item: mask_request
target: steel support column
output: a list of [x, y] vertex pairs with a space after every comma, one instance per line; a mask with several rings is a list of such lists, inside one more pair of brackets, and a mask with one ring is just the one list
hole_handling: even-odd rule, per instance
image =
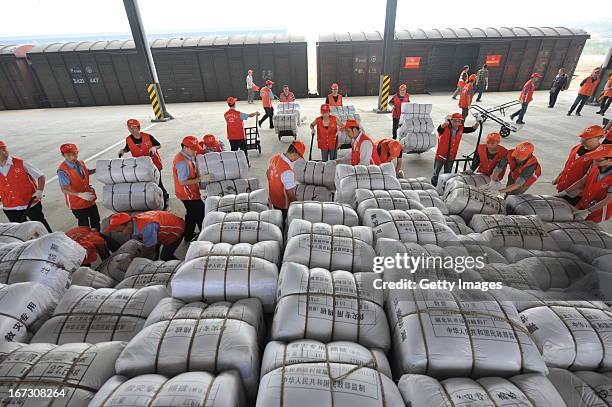
[[393, 44], [395, 32], [395, 28], [397, 5], [397, 0], [387, 0], [386, 5], [386, 10], [385, 25], [383, 43], [383, 55], [382, 68], [380, 77], [378, 107], [376, 111], [380, 113], [385, 113], [389, 112], [387, 108], [388, 106], [388, 100], [390, 93], [390, 87], [391, 63], [393, 48]]

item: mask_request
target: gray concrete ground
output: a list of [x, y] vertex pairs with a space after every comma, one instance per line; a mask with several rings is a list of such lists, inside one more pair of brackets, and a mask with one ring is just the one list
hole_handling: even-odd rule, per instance
[[[225, 124], [222, 114], [228, 108], [224, 102], [204, 103], [172, 104], [167, 107], [176, 119], [166, 123], [150, 123], [151, 109], [148, 105], [5, 111], [0, 112], [0, 138], [7, 142], [11, 154], [30, 160], [42, 169], [47, 177], [44, 202], [45, 213], [54, 230], [65, 230], [76, 225], [76, 221], [65, 205], [55, 174], [60, 161], [59, 146], [67, 141], [79, 145], [81, 159], [85, 159], [90, 167], [94, 167], [97, 158], [115, 158], [127, 134], [125, 123], [129, 117], [141, 120], [143, 129], [152, 134], [160, 141], [163, 147], [160, 151], [164, 165], [163, 180], [173, 198], [171, 164], [183, 136], [212, 133], [225, 140]], [[551, 182], [563, 166], [570, 148], [578, 142], [577, 135], [585, 126], [602, 123], [602, 117], [594, 114], [596, 107], [585, 106], [582, 117], [565, 115], [575, 96], [574, 91], [562, 92], [554, 109], [547, 109], [548, 91], [536, 92], [525, 118], [526, 125], [501, 142], [510, 148], [525, 140], [533, 141], [536, 147], [535, 153], [542, 165], [543, 171], [541, 178], [529, 191], [535, 193], [554, 193]], [[368, 133], [375, 138], [391, 136], [391, 114], [375, 114], [372, 110], [376, 103], [376, 97], [347, 97], [345, 104], [354, 104], [361, 116], [363, 125]], [[271, 154], [285, 150], [292, 139], [286, 138], [280, 141], [266, 123], [261, 131], [262, 155], [250, 150], [251, 174], [265, 183], [265, 171]], [[434, 104], [432, 115], [435, 123], [440, 123], [447, 114], [458, 111], [457, 101], [451, 100], [450, 95], [413, 95], [412, 102]], [[403, 166], [406, 177], [430, 176], [434, 153], [430, 151], [421, 155], [405, 156]], [[491, 107], [512, 100], [518, 96], [517, 92], [484, 93], [482, 107]], [[299, 100], [302, 115], [308, 123], [317, 116], [322, 99]], [[464, 136], [459, 154], [468, 154], [474, 150], [477, 133]], [[263, 111], [259, 103], [251, 105], [241, 101], [238, 105], [239, 110], [246, 112]], [[310, 145], [310, 133], [307, 123], [299, 128], [299, 139]], [[174, 198], [169, 209], [182, 216], [185, 208]], [[487, 121], [483, 135], [499, 129], [499, 125]], [[103, 185], [94, 179], [94, 185], [100, 196]], [[111, 212], [102, 207], [100, 198], [99, 208], [103, 217]], [[605, 228], [612, 232], [612, 222], [606, 222]], [[321, 158], [315, 146], [313, 158]], [[473, 118], [468, 118], [468, 125], [474, 122]], [[0, 221], [7, 221], [3, 213]], [[254, 118], [249, 121], [254, 126]]]

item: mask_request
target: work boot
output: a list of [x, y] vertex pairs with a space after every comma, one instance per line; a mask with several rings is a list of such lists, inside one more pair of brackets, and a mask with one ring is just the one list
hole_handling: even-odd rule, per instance
[[575, 116], [581, 116], [581, 113], [579, 112], [574, 113], [577, 115]]
[[522, 125], [526, 123], [524, 122], [519, 120], [519, 121], [516, 122], [516, 124], [521, 124]]
[[594, 114], [598, 114], [602, 115], [604, 114], [600, 111], [598, 111]]
[[567, 116], [571, 116], [573, 114], [571, 112], [567, 112]]
[[271, 123], [269, 128], [271, 129], [274, 129], [274, 125], [272, 124]]

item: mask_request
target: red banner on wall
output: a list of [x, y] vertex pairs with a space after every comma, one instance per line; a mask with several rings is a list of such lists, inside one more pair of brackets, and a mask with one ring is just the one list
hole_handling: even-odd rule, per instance
[[496, 67], [500, 66], [501, 62], [502, 55], [487, 55], [486, 58], [485, 63], [490, 67]]
[[404, 66], [405, 69], [419, 69], [420, 65], [421, 57], [411, 56], [413, 57], [405, 57], [405, 61]]

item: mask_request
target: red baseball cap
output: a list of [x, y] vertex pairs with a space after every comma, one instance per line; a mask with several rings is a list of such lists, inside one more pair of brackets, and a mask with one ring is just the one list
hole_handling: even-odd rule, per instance
[[601, 126], [597, 125], [592, 125], [587, 127], [586, 127], [579, 136], [580, 138], [585, 139], [604, 137], [604, 130]]
[[525, 159], [531, 154], [532, 154], [534, 150], [534, 146], [532, 143], [528, 142], [522, 142], [517, 145], [513, 151], [512, 156], [517, 159], [521, 161]]
[[181, 143], [184, 146], [189, 148], [193, 150], [197, 153], [202, 153], [203, 151], [202, 147], [200, 146], [199, 141], [196, 136], [187, 136], [185, 137], [184, 137]]
[[226, 99], [228, 105], [233, 105], [237, 102], [237, 98], [233, 97], [228, 97], [227, 100]]
[[475, 81], [477, 79], [477, 75], [475, 74], [471, 74], [468, 78], [469, 81]]
[[133, 126], [140, 126], [140, 122], [138, 120], [134, 119], [130, 119], [128, 120], [127, 121], [127, 125], [128, 127]]
[[5, 142], [1, 140], [0, 141], [0, 148], [6, 148], [7, 146]]
[[486, 142], [495, 142], [499, 143], [501, 141], [501, 137], [499, 133], [495, 132], [491, 133], [489, 133], [486, 137]]
[[63, 144], [60, 146], [60, 150], [61, 154], [70, 153], [78, 153], [78, 147], [75, 145], [77, 144], [66, 143], [68, 144]]
[[306, 148], [305, 144], [302, 141], [296, 140], [291, 143], [291, 144], [296, 151], [297, 151], [299, 155], [303, 158]]
[[132, 218], [129, 214], [124, 212], [120, 212], [120, 213], [113, 214], [110, 218], [109, 222], [109, 226], [105, 229], [105, 232], [109, 233], [117, 229], [119, 226], [131, 221], [133, 219]]
[[203, 137], [203, 141], [205, 145], [210, 146], [214, 144], [216, 140], [215, 136], [211, 134], [208, 134]]
[[612, 158], [612, 144], [602, 144], [596, 149], [584, 155], [587, 157], [594, 160], [596, 159], [607, 158]]
[[533, 73], [531, 76], [531, 78], [541, 78], [542, 76], [541, 74], [537, 73]]
[[275, 83], [271, 80], [266, 80], [265, 84], [267, 85], [271, 85]]
[[461, 113], [453, 113], [450, 117], [451, 120], [463, 120], [463, 117]]
[[353, 128], [359, 128], [359, 123], [354, 119], [348, 119], [342, 128], [344, 129]]
[[323, 104], [322, 106], [321, 104], [320, 111], [322, 113], [329, 113], [330, 111], [330, 105], [328, 104]]

